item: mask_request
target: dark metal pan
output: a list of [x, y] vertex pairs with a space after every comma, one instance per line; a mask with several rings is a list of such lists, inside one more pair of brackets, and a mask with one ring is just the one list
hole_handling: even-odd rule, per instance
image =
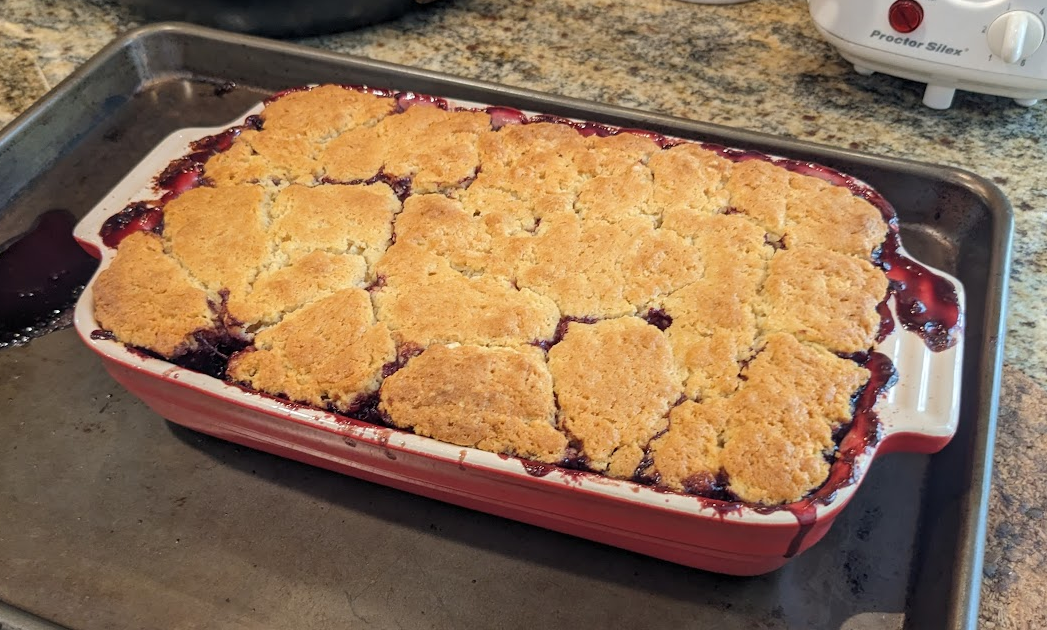
[[307, 0], [291, 4], [277, 0], [196, 0], [191, 2], [183, 0], [117, 0], [122, 4], [129, 6], [149, 20], [180, 20], [231, 31], [271, 36], [290, 37], [340, 32], [397, 18], [432, 0]]
[[[221, 125], [267, 94], [292, 85], [331, 82], [383, 85], [681, 135], [825, 164], [870, 182], [898, 209], [907, 248], [918, 258], [959, 278], [973, 297], [968, 305], [962, 416], [957, 436], [937, 456], [890, 455], [872, 468], [861, 491], [822, 542], [779, 572], [744, 580], [707, 574], [407, 495], [212, 440], [161, 422], [98, 370], [96, 361], [68, 329], [0, 353], [0, 373], [15, 375], [0, 385], [9, 420], [0, 424], [0, 443], [8, 449], [0, 466], [0, 599], [53, 621], [80, 628], [172, 625], [172, 615], [191, 625], [241, 622], [266, 609], [268, 622], [363, 617], [410, 625], [523, 627], [548, 622], [541, 610], [558, 609], [560, 625], [604, 620], [615, 625], [704, 627], [713, 619], [722, 627], [975, 628], [1002, 345], [1002, 323], [1012, 226], [1011, 207], [991, 183], [964, 171], [873, 156], [447, 76], [190, 26], [164, 25], [135, 31], [110, 45], [0, 134], [0, 241], [25, 230], [36, 216], [58, 206], [82, 216], [158, 141], [178, 127]], [[230, 591], [237, 580], [250, 580], [254, 589]], [[504, 589], [517, 578], [529, 588]], [[78, 602], [106, 602], [87, 611]], [[176, 606], [190, 596], [197, 606]]]

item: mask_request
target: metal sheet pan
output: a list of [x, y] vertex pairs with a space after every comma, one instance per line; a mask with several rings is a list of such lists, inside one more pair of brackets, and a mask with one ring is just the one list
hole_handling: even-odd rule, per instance
[[[330, 81], [383, 84], [462, 99], [508, 104], [567, 116], [678, 133], [680, 129], [714, 142], [821, 162], [870, 182], [898, 208], [905, 241], [914, 255], [961, 278], [971, 295], [986, 296], [969, 307], [961, 424], [954, 442], [936, 457], [894, 455], [874, 466], [861, 492], [821, 545], [771, 577], [742, 581], [691, 571], [339, 478], [323, 478], [326, 491], [303, 504], [310, 480], [325, 474], [165, 427], [94, 369], [93, 359], [64, 331], [0, 354], [0, 370], [33, 376], [4, 386], [15, 421], [0, 425], [0, 443], [14, 445], [2, 466], [0, 532], [0, 562], [15, 569], [0, 576], [0, 599], [74, 627], [161, 625], [165, 602], [219, 578], [215, 570], [190, 579], [182, 570], [210, 554], [243, 548], [235, 534], [209, 520], [167, 513], [156, 495], [173, 493], [203, 501], [236, 484], [244, 468], [267, 471], [268, 482], [251, 478], [251, 502], [235, 501], [235, 521], [268, 499], [281, 506], [245, 555], [266, 559], [268, 589], [279, 592], [302, 561], [328, 568], [332, 558], [314, 546], [296, 546], [293, 553], [273, 550], [271, 542], [291, 535], [317, 500], [344, 514], [358, 533], [392, 512], [412, 525], [432, 518], [449, 526], [438, 536], [408, 528], [395, 534], [344, 539], [356, 559], [384, 556], [410, 542], [425, 541], [422, 573], [439, 576], [449, 565], [476, 576], [491, 607], [442, 611], [454, 625], [483, 623], [485, 613], [526, 626], [536, 622], [534, 599], [508, 596], [487, 579], [501, 567], [527, 565], [530, 580], [560, 584], [552, 599], [563, 602], [566, 621], [614, 614], [622, 623], [634, 618], [638, 598], [660, 603], [660, 615], [697, 626], [712, 616], [728, 627], [866, 624], [858, 627], [974, 627], [1001, 350], [1001, 321], [1009, 256], [1011, 222], [1009, 204], [990, 183], [962, 171], [887, 159], [474, 82], [191, 27], [161, 26], [138, 31], [113, 44], [8, 128], [0, 140], [0, 181], [27, 184], [0, 188], [0, 239], [23, 229], [34, 216], [53, 206], [83, 214], [159, 140], [176, 127], [218, 125], [264, 95], [290, 85]], [[150, 531], [176, 529], [209, 541], [200, 549], [181, 550], [162, 563], [128, 560], [125, 549], [156, 547], [111, 511], [119, 506], [149, 519]], [[454, 579], [405, 580], [410, 602], [461, 597]], [[61, 575], [65, 594], [110, 599], [111, 607], [88, 614], [43, 588]], [[116, 473], [89, 485], [67, 471], [70, 465]], [[186, 469], [208, 454], [225, 461], [200, 478]], [[78, 546], [107, 580], [99, 583], [69, 551]], [[322, 611], [336, 615], [354, 602], [322, 598]], [[63, 406], [49, 394], [61, 383], [73, 392]], [[210, 606], [221, 605], [219, 587], [197, 595]], [[123, 423], [101, 425], [98, 414], [118, 411]], [[349, 582], [375, 581], [385, 572], [356, 573]], [[251, 607], [241, 603], [223, 612], [239, 620]], [[292, 607], [280, 613], [305, 615], [316, 607]], [[316, 593], [329, 591], [318, 570]], [[149, 474], [150, 465], [167, 473], [163, 480]], [[239, 86], [230, 92], [215, 88], [230, 81]], [[329, 490], [351, 487], [356, 498]], [[463, 523], [483, 523], [460, 535]], [[520, 536], [533, 544], [520, 550]], [[129, 575], [149, 577], [132, 584]]]

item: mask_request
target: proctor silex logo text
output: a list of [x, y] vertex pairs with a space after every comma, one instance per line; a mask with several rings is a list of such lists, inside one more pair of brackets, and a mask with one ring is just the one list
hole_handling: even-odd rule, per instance
[[873, 30], [869, 37], [875, 39], [907, 48], [922, 49], [932, 53], [936, 53], [947, 55], [961, 56], [966, 50], [955, 48], [942, 43], [932, 42], [922, 42], [906, 37], [891, 35], [878, 30]]

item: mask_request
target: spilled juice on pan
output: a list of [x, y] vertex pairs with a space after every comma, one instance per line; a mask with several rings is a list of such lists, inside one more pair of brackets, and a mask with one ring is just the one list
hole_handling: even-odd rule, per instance
[[71, 232], [77, 220], [67, 210], [49, 210], [38, 217], [26, 232], [0, 245], [0, 349], [15, 345], [22, 345], [35, 338], [65, 327], [71, 324], [72, 307], [98, 265], [98, 261], [84, 251], [75, 240]]

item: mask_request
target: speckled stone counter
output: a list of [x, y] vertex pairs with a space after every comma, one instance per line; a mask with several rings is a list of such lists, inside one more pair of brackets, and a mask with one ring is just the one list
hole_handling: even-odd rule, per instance
[[[1047, 628], [1047, 555], [1047, 527], [1044, 520], [1047, 495], [1047, 326], [1040, 316], [1047, 301], [1047, 131], [1047, 103], [1024, 109], [1003, 98], [959, 92], [951, 110], [934, 111], [921, 106], [922, 85], [883, 76], [861, 77], [815, 34], [803, 0], [761, 0], [741, 5], [712, 7], [665, 0], [524, 0], [459, 0], [439, 2], [396, 22], [349, 33], [300, 40], [307, 45], [460, 75], [870, 152], [962, 167], [995, 181], [1015, 207], [1016, 233], [998, 446], [982, 601], [983, 628]], [[4, 0], [0, 2], [0, 126], [8, 122], [119, 33], [138, 24], [137, 17], [116, 6], [81, 0], [54, 1]]]

